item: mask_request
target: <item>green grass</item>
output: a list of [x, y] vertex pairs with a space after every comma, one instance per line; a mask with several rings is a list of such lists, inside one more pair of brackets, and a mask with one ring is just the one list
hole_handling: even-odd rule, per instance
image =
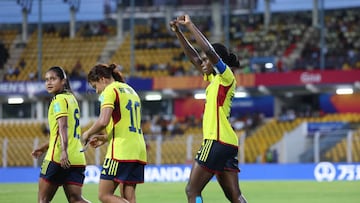
[[[245, 181], [240, 183], [243, 192], [250, 203], [340, 203], [358, 203], [360, 200], [360, 181], [346, 182], [325, 182], [301, 181], [278, 181], [280, 182], [270, 181], [266, 182], [262, 181]], [[182, 203], [186, 202], [186, 197], [184, 192], [185, 182], [177, 183], [146, 183], [137, 186], [137, 203], [150, 203], [154, 202], [161, 203]], [[36, 202], [37, 196], [37, 184], [0, 184], [0, 203], [29, 202]], [[219, 203], [228, 202], [225, 198], [221, 189], [216, 182], [210, 182], [205, 189], [203, 193], [204, 202], [211, 203]], [[93, 203], [98, 202], [97, 197], [98, 184], [86, 184], [83, 188], [83, 193], [85, 197]], [[67, 201], [61, 188], [60, 187], [53, 201], [55, 203], [63, 203]]]

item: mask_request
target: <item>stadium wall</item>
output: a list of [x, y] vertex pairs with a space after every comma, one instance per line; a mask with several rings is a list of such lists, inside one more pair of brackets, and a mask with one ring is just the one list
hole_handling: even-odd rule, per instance
[[[241, 165], [241, 173], [239, 173], [239, 180], [246, 181], [269, 181], [273, 180], [314, 181], [355, 181], [360, 180], [360, 163], [339, 163], [322, 162], [315, 164], [247, 164]], [[176, 182], [187, 181], [191, 170], [191, 165], [147, 165], [145, 169], [145, 182]], [[0, 168], [0, 183], [32, 183], [37, 182], [40, 170], [40, 168], [31, 168], [18, 167], [14, 168]], [[91, 165], [86, 168], [85, 176], [86, 174], [85, 183], [98, 183], [101, 171], [100, 172], [100, 167]]]

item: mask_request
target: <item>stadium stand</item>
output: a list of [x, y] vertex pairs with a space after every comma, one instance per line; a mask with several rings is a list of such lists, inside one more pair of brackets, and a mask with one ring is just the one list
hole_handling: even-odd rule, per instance
[[[285, 132], [289, 132], [303, 122], [317, 122], [340, 121], [354, 123], [360, 123], [360, 116], [357, 114], [338, 114], [328, 115], [318, 118], [297, 118], [292, 121], [282, 122], [272, 119], [255, 129], [254, 132], [246, 137], [244, 146], [245, 152], [245, 163], [265, 162], [264, 157], [267, 149], [268, 149], [282, 138]], [[44, 122], [28, 121], [14, 121], [0, 122], [0, 143], [4, 143], [5, 137], [7, 140], [7, 166], [30, 166], [34, 165], [34, 161], [30, 154], [35, 143], [41, 144], [47, 141], [47, 136], [43, 131]], [[161, 164], [175, 164], [188, 163], [192, 161], [193, 156], [197, 151], [202, 141], [201, 128], [188, 128], [192, 129], [186, 133], [170, 136], [164, 136], [160, 135], [161, 143], [156, 136], [146, 140], [148, 152], [148, 160], [150, 164], [158, 164], [157, 155], [160, 146], [161, 159]], [[335, 143], [321, 153], [324, 160], [328, 161], [339, 162], [346, 160], [347, 147], [346, 138], [344, 138]], [[90, 148], [86, 153], [86, 158], [89, 164], [99, 164], [98, 160], [102, 160], [105, 155], [106, 146], [95, 149]], [[352, 142], [352, 147], [353, 161], [359, 161], [359, 138], [360, 133], [359, 129], [354, 132], [354, 138]], [[83, 131], [92, 125], [90, 123], [82, 127]], [[238, 131], [238, 136], [245, 136], [244, 131]], [[190, 145], [190, 158], [187, 154], [187, 150]], [[191, 144], [189, 145], [189, 137], [191, 137]], [[149, 138], [148, 134], [144, 135]]]
[[[317, 69], [319, 65], [319, 32], [311, 26], [311, 14], [307, 12], [296, 12], [292, 14], [273, 13], [272, 22], [266, 31], [262, 23], [263, 19], [262, 14], [253, 14], [252, 19], [247, 15], [234, 15], [231, 19], [230, 35], [232, 48], [237, 52], [241, 60], [243, 70], [235, 70], [235, 74], [250, 73], [285, 72]], [[119, 46], [107, 53], [106, 47], [109, 43], [113, 43], [116, 27], [110, 24], [103, 33], [89, 33], [89, 28], [86, 24], [77, 30], [75, 38], [70, 38], [62, 30], [63, 25], [54, 23], [55, 31], [44, 30], [42, 37], [43, 51], [42, 65], [44, 69], [59, 64], [70, 74], [79, 61], [85, 73], [95, 64], [102, 61], [102, 56], [108, 55], [108, 61], [120, 64], [123, 71], [127, 76], [131, 74], [131, 43], [129, 31], [127, 29], [123, 37], [119, 42]], [[182, 51], [164, 22], [160, 21], [160, 26], [153, 29], [143, 21], [135, 26], [135, 69], [133, 77], [150, 78], [166, 76], [173, 76], [194, 75], [191, 63], [183, 57]], [[360, 17], [359, 7], [352, 9], [339, 9], [328, 11], [325, 16], [327, 29], [326, 41], [328, 42], [326, 64], [326, 69], [343, 69], [360, 68], [360, 54], [359, 27], [357, 23]], [[321, 116], [307, 117], [298, 117], [291, 121], [279, 121], [275, 116], [267, 119], [250, 131], [245, 128], [238, 132], [239, 136], [246, 136], [244, 145], [245, 155], [245, 162], [250, 163], [263, 162], [266, 151], [283, 137], [284, 133], [291, 131], [303, 122], [326, 122], [339, 121], [353, 123], [360, 123], [359, 113], [334, 113]], [[191, 126], [178, 120], [184, 133], [173, 134], [169, 132], [157, 134], [152, 132], [151, 122], [145, 124], [143, 128], [147, 139], [148, 153], [148, 160], [150, 164], [162, 164], [174, 164], [191, 162], [201, 143], [201, 126]], [[31, 166], [35, 164], [30, 154], [37, 137], [39, 144], [47, 140], [42, 131], [43, 121], [31, 121], [19, 119], [10, 121], [0, 120], [0, 153], [1, 157], [6, 157], [7, 166]], [[0, 38], [12, 55], [6, 66], [20, 67], [19, 74], [6, 74], [3, 80], [13, 82], [29, 81], [37, 74], [38, 58], [38, 30], [34, 28], [25, 44], [18, 44], [21, 33], [16, 29], [9, 28], [0, 30]], [[343, 138], [328, 146], [321, 152], [322, 160], [337, 162], [346, 161], [347, 140]], [[253, 57], [275, 57], [275, 68], [270, 71], [260, 68], [255, 68], [250, 64]], [[99, 164], [98, 161], [103, 159], [106, 148], [102, 147], [96, 150], [90, 148], [86, 153], [87, 164]], [[360, 131], [356, 130], [352, 143], [352, 161], [360, 161]], [[204, 26], [204, 31], [211, 37], [211, 27]], [[188, 154], [188, 141], [192, 139], [190, 158]], [[87, 129], [92, 122], [84, 124], [83, 130]], [[4, 160], [0, 158], [0, 165], [5, 165]], [[161, 155], [159, 159], [159, 148]]]
[[[347, 160], [347, 156], [346, 156], [348, 149], [349, 146], [347, 144], [347, 138], [343, 138], [340, 142], [337, 142], [335, 146], [327, 150], [324, 154], [324, 160], [334, 162], [346, 162]], [[351, 147], [352, 161], [355, 162], [359, 162], [360, 160], [360, 129], [357, 129], [353, 134], [353, 140], [355, 140], [351, 142]]]
[[[44, 33], [43, 38], [43, 52], [42, 67], [50, 67], [59, 64], [69, 73], [71, 73], [73, 67], [77, 61], [80, 61], [83, 67], [85, 72], [95, 64], [96, 64], [99, 57], [106, 43], [106, 38], [103, 36], [97, 36], [85, 37], [79, 36], [73, 39], [67, 38], [68, 37], [63, 38], [57, 33]], [[21, 68], [19, 76], [9, 76], [5, 77], [5, 80], [10, 81], [24, 81], [29, 80], [29, 74], [34, 72], [37, 76], [38, 50], [37, 32], [34, 32], [30, 37], [28, 42], [25, 47], [20, 58], [24, 59], [26, 62], [26, 67]], [[17, 67], [21, 67], [20, 60], [16, 64]]]

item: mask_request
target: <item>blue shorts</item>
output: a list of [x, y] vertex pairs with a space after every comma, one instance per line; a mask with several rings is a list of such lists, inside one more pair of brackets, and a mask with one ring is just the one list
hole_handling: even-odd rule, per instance
[[111, 159], [107, 158], [104, 162], [101, 173], [100, 179], [108, 180], [112, 180], [119, 183], [135, 184], [144, 182], [144, 172], [145, 164], [143, 164], [135, 162], [121, 162]]
[[238, 165], [238, 158], [237, 160], [238, 152], [238, 148], [233, 146], [224, 144], [219, 142], [215, 140], [209, 140], [205, 139], [195, 158], [198, 164], [210, 171], [212, 173], [220, 173], [224, 171], [229, 171], [240, 172]]
[[82, 186], [85, 178], [85, 166], [75, 166], [77, 167], [71, 166], [72, 167], [66, 169], [62, 168], [60, 164], [48, 160], [44, 160], [41, 167], [40, 177], [53, 184], [58, 185], [70, 184]]

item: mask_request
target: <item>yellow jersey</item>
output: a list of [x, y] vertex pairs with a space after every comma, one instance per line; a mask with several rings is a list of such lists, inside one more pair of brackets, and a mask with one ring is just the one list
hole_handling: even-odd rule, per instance
[[59, 127], [57, 121], [60, 117], [67, 117], [67, 124], [68, 148], [67, 150], [68, 154], [68, 158], [72, 166], [80, 165], [82, 166], [86, 165], [85, 154], [80, 152], [82, 145], [80, 140], [81, 132], [80, 121], [79, 123], [80, 115], [80, 110], [76, 99], [73, 94], [69, 93], [62, 93], [55, 96], [52, 100], [49, 107], [48, 114], [48, 119], [50, 131], [49, 146], [45, 159], [46, 160], [52, 161], [60, 163], [61, 153], [62, 149], [61, 144], [61, 137], [59, 133]]
[[234, 94], [236, 85], [236, 81], [234, 75], [231, 70], [227, 65], [225, 71], [221, 74], [212, 75], [204, 76], [204, 80], [206, 80], [210, 82], [206, 89], [206, 100], [202, 123], [203, 127], [203, 138], [206, 139], [214, 140], [231, 145], [238, 146], [238, 138], [230, 123], [229, 119], [232, 101]]
[[146, 164], [147, 160], [146, 147], [141, 125], [141, 102], [139, 97], [135, 90], [127, 84], [115, 81], [107, 86], [99, 96], [99, 100], [101, 103], [101, 109], [111, 107], [113, 110], [112, 116], [109, 123], [106, 127], [106, 132], [108, 135], [108, 142], [109, 144], [105, 158], [110, 158], [118, 161], [127, 162], [137, 162]]

